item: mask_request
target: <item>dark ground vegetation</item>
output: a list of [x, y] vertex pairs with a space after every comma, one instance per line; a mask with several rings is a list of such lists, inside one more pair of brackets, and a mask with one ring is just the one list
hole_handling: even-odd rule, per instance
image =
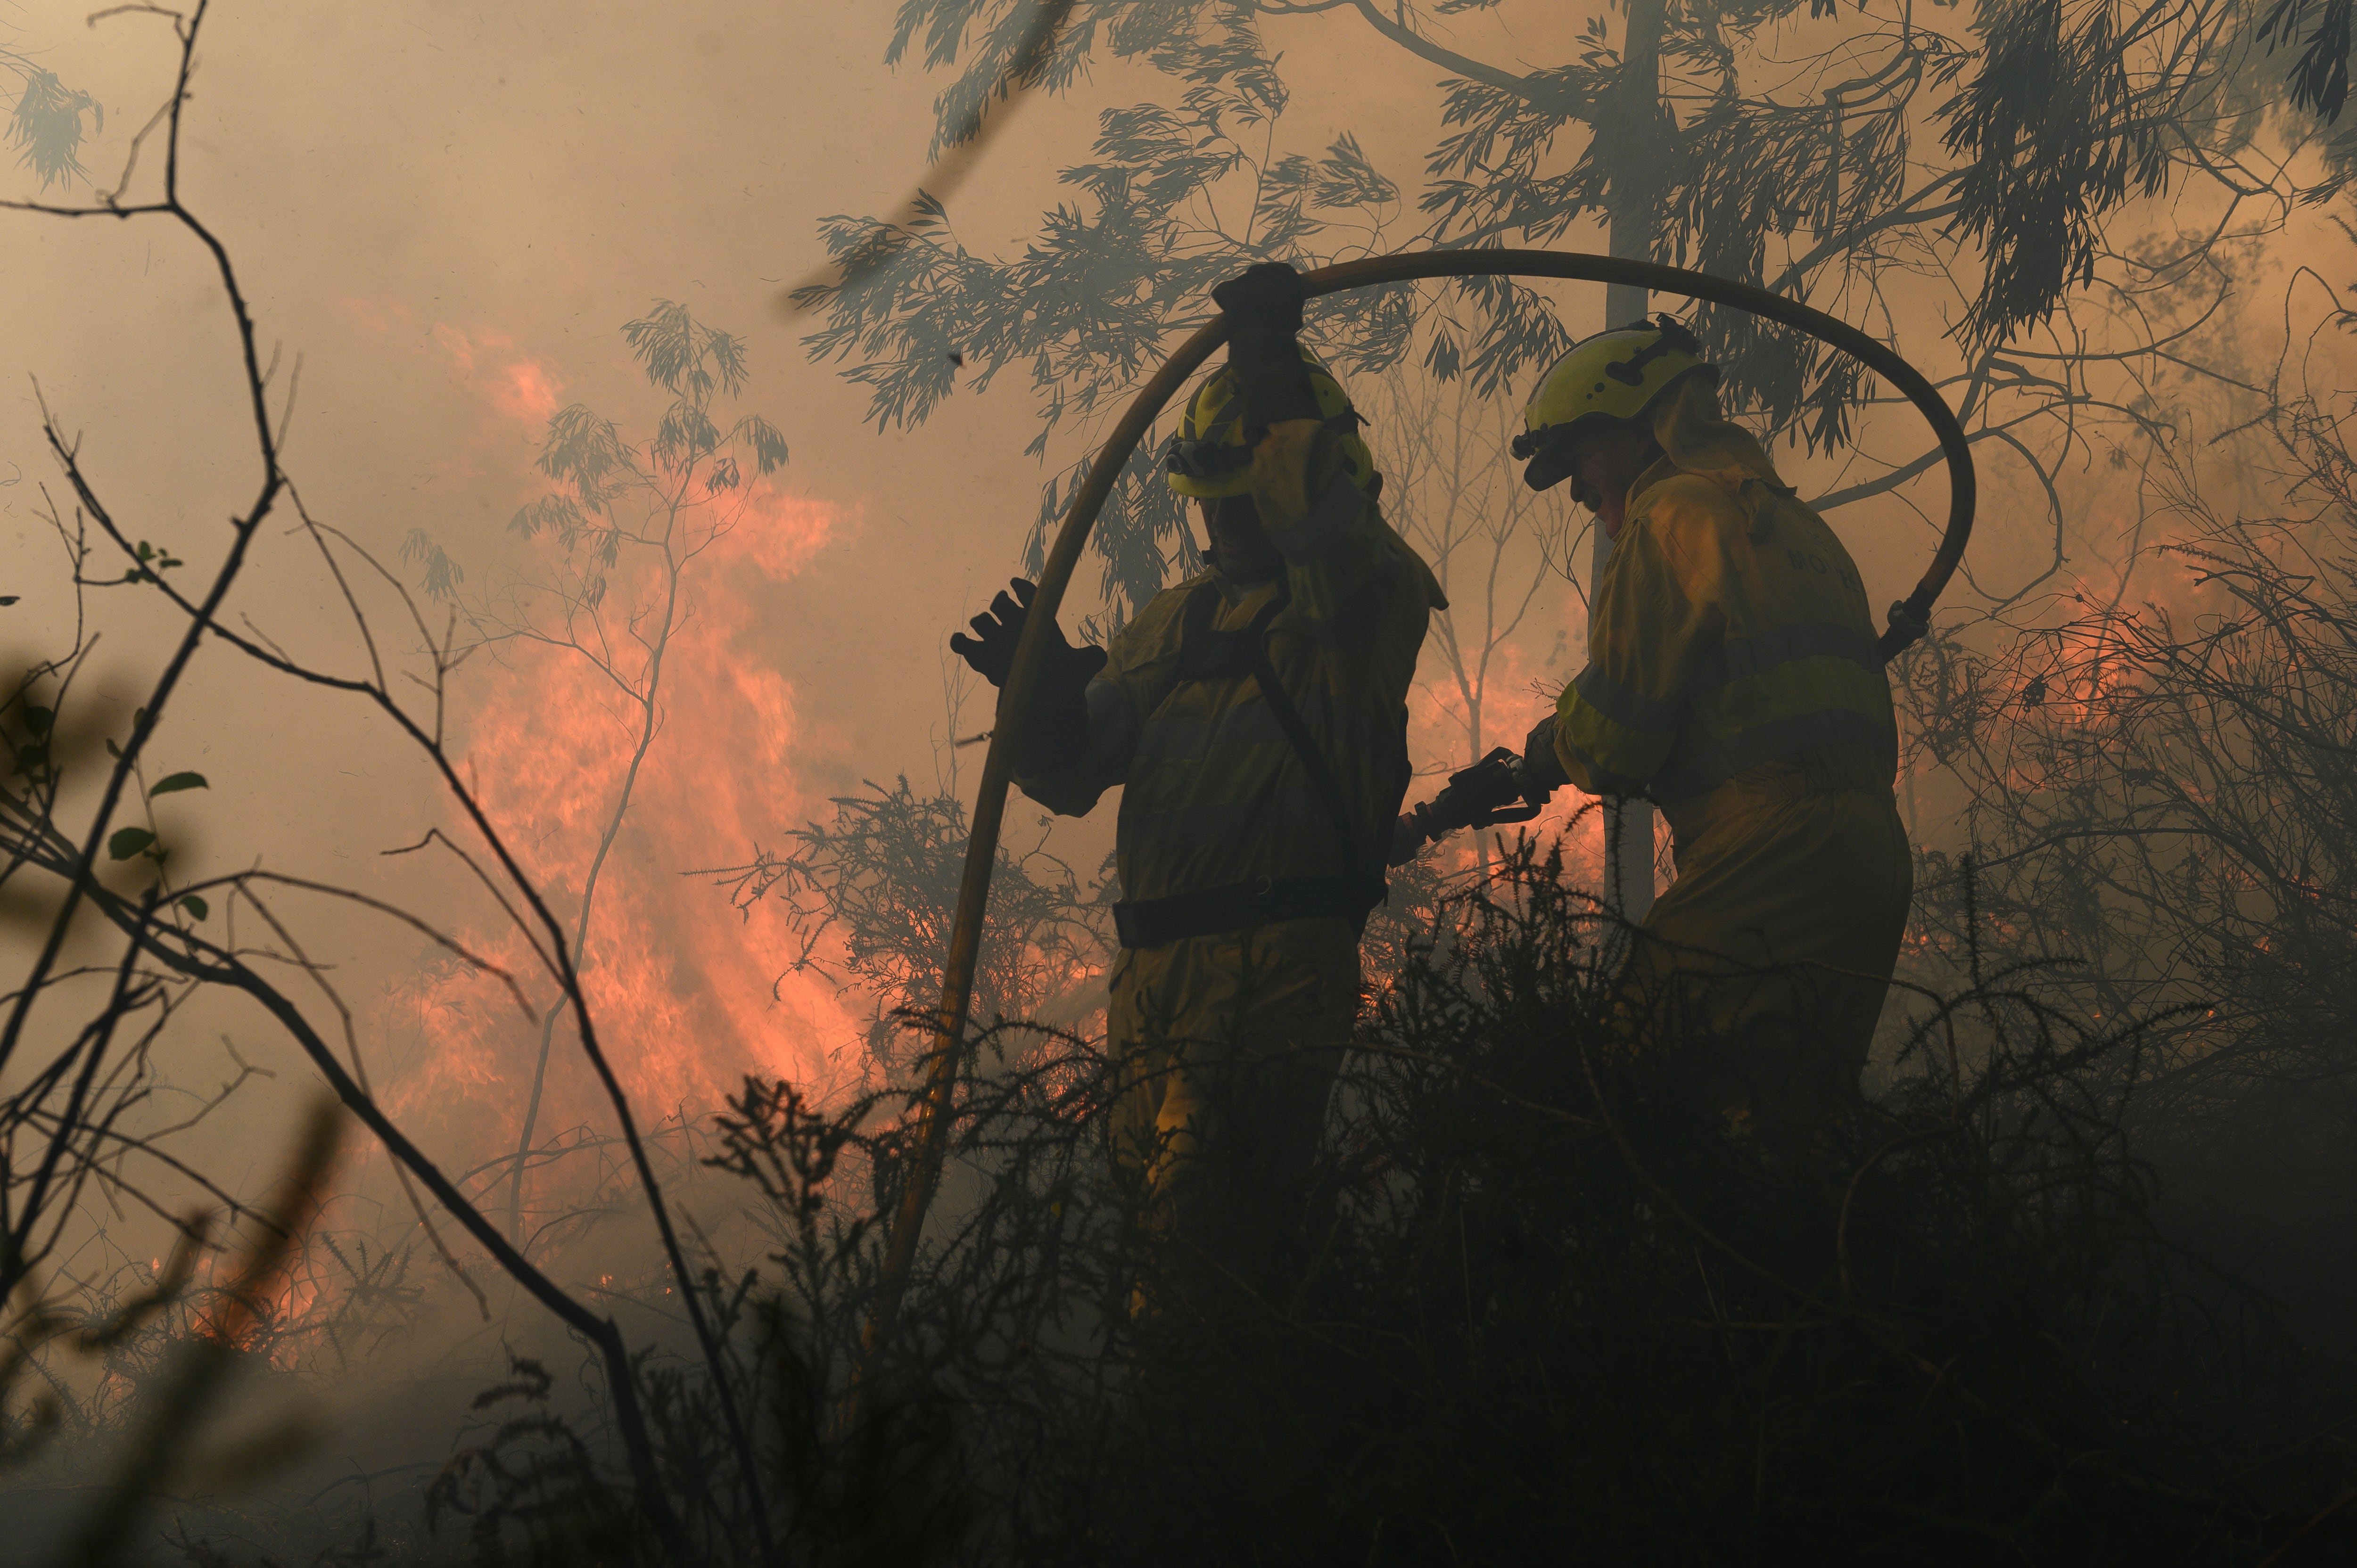
[[[2082, 1022], [2052, 965], [2007, 962], [1969, 941], [1953, 954], [1967, 983], [1950, 995], [1915, 994], [1908, 1050], [1877, 1105], [1810, 1155], [1779, 1161], [1697, 1111], [1685, 1050], [1621, 1051], [1596, 1018], [1612, 931], [1548, 862], [1525, 852], [1451, 908], [1454, 940], [1415, 954], [1351, 1058], [1300, 1287], [1281, 1301], [1203, 1277], [1200, 1262], [1128, 1224], [1133, 1202], [1094, 1126], [1114, 1069], [1082, 1041], [1006, 1027], [984, 1036], [962, 1088], [954, 1154], [973, 1201], [940, 1219], [895, 1336], [854, 1380], [878, 1232], [902, 1175], [898, 1144], [860, 1131], [869, 1106], [816, 1112], [783, 1084], [749, 1083], [726, 1122], [724, 1163], [759, 1189], [779, 1248], [755, 1275], [705, 1282], [756, 1434], [758, 1483], [745, 1482], [700, 1376], [656, 1373], [646, 1401], [695, 1562], [759, 1562], [748, 1510], [758, 1491], [787, 1562], [842, 1563], [2329, 1563], [2350, 1551], [2348, 1388], [2257, 1298], [2160, 1226], [2147, 1148], [2212, 1134], [2169, 1095], [2171, 1017]], [[548, 1370], [523, 1363], [483, 1404], [509, 1419], [434, 1483], [440, 1549], [474, 1563], [661, 1562], [596, 1434], [547, 1414]]]

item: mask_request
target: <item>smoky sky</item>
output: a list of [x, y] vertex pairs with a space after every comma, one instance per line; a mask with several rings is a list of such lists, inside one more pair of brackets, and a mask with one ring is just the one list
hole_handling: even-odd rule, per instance
[[[233, 255], [274, 374], [273, 418], [293, 394], [286, 462], [307, 509], [414, 584], [402, 544], [421, 530], [488, 592], [534, 561], [504, 524], [546, 485], [532, 466], [548, 413], [576, 400], [642, 432], [661, 409], [629, 359], [619, 328], [663, 297], [746, 338], [753, 373], [744, 402], [783, 430], [792, 461], [691, 579], [688, 629], [640, 802], [616, 848], [610, 924], [591, 938], [590, 987], [610, 983], [626, 1078], [657, 1114], [704, 1101], [746, 1069], [821, 1078], [855, 1037], [863, 1005], [817, 977], [780, 983], [792, 943], [765, 912], [741, 921], [690, 869], [732, 864], [868, 779], [935, 785], [951, 763], [942, 639], [1017, 567], [1042, 484], [1094, 431], [1064, 432], [1043, 466], [1027, 456], [1039, 400], [1014, 373], [984, 397], [955, 397], [918, 430], [878, 432], [838, 365], [809, 363], [778, 295], [821, 263], [820, 219], [892, 212], [920, 176], [942, 75], [883, 65], [889, 5], [527, 4], [221, 5], [208, 18], [183, 140], [182, 192]], [[23, 659], [66, 629], [71, 614], [42, 495], [71, 511], [38, 433], [43, 399], [126, 528], [208, 571], [259, 480], [221, 284], [194, 238], [163, 222], [0, 216], [0, 543], [15, 606], [0, 647]], [[167, 803], [184, 876], [255, 863], [396, 900], [525, 975], [529, 962], [456, 858], [437, 849], [387, 855], [455, 822], [441, 786], [407, 742], [355, 700], [266, 675], [218, 645], [204, 650], [154, 746], [157, 768], [201, 768], [212, 786]], [[436, 991], [449, 955], [349, 907], [287, 904], [353, 1015], [387, 1099], [426, 1121], [454, 1159], [511, 1136], [513, 1077], [538, 1029], [480, 977]], [[452, 753], [563, 905], [621, 752], [596, 684], [526, 649], [471, 660], [448, 693]], [[1440, 122], [1439, 69], [1384, 43], [1345, 11], [1271, 28], [1294, 94], [1277, 144], [1314, 154], [1346, 129], [1410, 192]], [[1101, 62], [1065, 99], [1025, 101], [950, 206], [957, 241], [992, 256], [1020, 248], [1107, 106], [1171, 99], [1174, 85], [1141, 68]], [[86, 27], [83, 5], [30, 0], [0, 16], [0, 37], [103, 100], [107, 124], [83, 160], [103, 186], [168, 88], [176, 47], [159, 19], [127, 16]], [[290, 515], [266, 529], [230, 611], [320, 668], [359, 669], [349, 609]], [[253, 1012], [208, 1001], [174, 1024], [168, 1079], [199, 1088], [224, 1071], [221, 1038], [282, 1073], [217, 1141], [221, 1156], [255, 1169], [305, 1069]], [[1935, 480], [1834, 517], [1880, 605], [1906, 591], [1927, 557], [1942, 492]], [[1566, 677], [1581, 632], [1578, 596], [1551, 582], [1515, 643], [1515, 679], [1493, 694], [1497, 738], [1511, 742]], [[122, 716], [178, 626], [148, 596], [95, 594], [91, 687]], [[1450, 47], [1526, 68], [1576, 59], [1585, 14], [1526, 4], [1451, 20]], [[2000, 581], [2051, 546], [2044, 499], [1991, 454], [1975, 567]], [[1939, 321], [1953, 304], [1929, 286], [1871, 305], [1935, 373], [1952, 363]], [[393, 660], [422, 669], [390, 595], [365, 590]], [[1553, 294], [1575, 332], [1601, 327], [1601, 299], [1566, 287]], [[1090, 873], [1110, 837], [1098, 822], [1057, 840]], [[154, 190], [164, 147], [150, 135], [126, 198]], [[1804, 493], [1832, 467], [1779, 453]], [[2105, 480], [2083, 464], [2072, 500], [2099, 503]], [[568, 1079], [565, 1115], [595, 1115], [586, 1084]], [[1867, 424], [1894, 451], [1917, 438], [1877, 414]], [[958, 731], [985, 728], [988, 705], [969, 693]]]

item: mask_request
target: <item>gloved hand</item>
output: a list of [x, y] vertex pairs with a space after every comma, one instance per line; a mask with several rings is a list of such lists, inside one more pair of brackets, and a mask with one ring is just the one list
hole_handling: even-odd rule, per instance
[[1212, 298], [1237, 330], [1258, 329], [1294, 337], [1301, 330], [1306, 293], [1298, 272], [1288, 263], [1274, 262], [1256, 264], [1213, 288]]
[[1524, 742], [1520, 771], [1524, 799], [1534, 806], [1543, 806], [1554, 790], [1571, 782], [1557, 756], [1555, 744], [1558, 715], [1550, 713], [1531, 729]]
[[1297, 345], [1306, 293], [1299, 274], [1286, 263], [1263, 263], [1214, 287], [1211, 296], [1230, 320], [1229, 365], [1235, 377], [1247, 436], [1254, 440], [1272, 424], [1290, 420], [1324, 417]]
[[[952, 634], [950, 647], [996, 687], [1003, 687], [1012, 667], [1017, 646], [1037, 590], [1034, 583], [1019, 578], [1009, 581], [1013, 594], [999, 592], [986, 611], [970, 620], [975, 637]], [[1075, 649], [1066, 639], [1060, 626], [1052, 623], [1043, 674], [1049, 685], [1082, 687], [1106, 663], [1106, 651], [1093, 646]]]

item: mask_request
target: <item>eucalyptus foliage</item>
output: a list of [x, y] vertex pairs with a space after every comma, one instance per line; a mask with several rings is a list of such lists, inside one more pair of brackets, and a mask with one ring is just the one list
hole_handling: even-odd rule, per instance
[[[2219, 238], [2339, 188], [2346, 168], [2334, 158], [2324, 188], [2296, 188], [2260, 137], [2272, 115], [2287, 149], [2314, 137], [2311, 111], [2338, 106], [2307, 59], [2296, 104], [2267, 50], [2303, 21], [2229, 0], [2131, 7], [2108, 0], [1986, 0], [1969, 15], [1905, 0], [1760, 0], [1728, 5], [1631, 0], [1621, 26], [1517, 9], [1523, 46], [1555, 64], [1498, 66], [1447, 47], [1455, 16], [1506, 8], [1491, 0], [1382, 5], [1372, 0], [1078, 0], [1018, 88], [1069, 94], [1098, 61], [1148, 65], [1169, 84], [1155, 101], [1102, 109], [1090, 155], [1059, 172], [1064, 188], [1018, 256], [985, 256], [963, 244], [941, 202], [925, 199], [905, 224], [838, 215], [821, 228], [840, 275], [796, 295], [824, 316], [806, 345], [863, 388], [878, 425], [921, 424], [963, 376], [977, 392], [1011, 369], [1028, 374], [1040, 424], [1028, 453], [1045, 459], [1069, 422], [1086, 427], [1131, 391], [1175, 332], [1205, 319], [1210, 285], [1249, 263], [1276, 258], [1306, 266], [1407, 246], [1587, 246], [1609, 225], [1617, 248], [1760, 285], [1837, 312], [1915, 354], [1952, 360], [1944, 385], [1979, 439], [2002, 439], [2045, 478], [2072, 445], [2080, 411], [2106, 412], [2079, 367], [2025, 376], [2011, 350], [2105, 338], [2114, 358], [2153, 340], [2171, 291], [2212, 289], [2203, 264]], [[1566, 343], [1566, 327], [1534, 293], [1501, 280], [1363, 293], [1312, 306], [1308, 336], [1339, 371], [1372, 371], [1407, 362], [1488, 394], [1516, 394]], [[1337, 49], [1387, 44], [1435, 67], [1440, 134], [1413, 180], [1375, 167], [1347, 132], [1317, 156], [1287, 149], [1280, 134], [1291, 63], [1270, 47], [1264, 25], [1312, 13]], [[1704, 306], [1693, 314], [1738, 404], [1814, 450], [1848, 448], [1856, 412], [1883, 394], [1838, 355], [1735, 311]], [[957, 73], [939, 96], [937, 149], [966, 134], [1039, 15], [1032, 0], [906, 0], [886, 53]], [[1122, 476], [1097, 534], [1116, 616], [1193, 563], [1179, 508], [1153, 483], [1150, 444]], [[2200, 205], [2215, 228], [2170, 239], [2174, 220], [2136, 203], [2161, 196]], [[1897, 463], [1829, 498], [1837, 503], [1891, 489], [1928, 463]], [[1045, 485], [1040, 528], [1061, 510], [1083, 470], [1072, 465]], [[2121, 229], [2158, 221], [2160, 244], [2130, 247]]]
[[38, 175], [42, 189], [88, 177], [80, 157], [86, 136], [103, 131], [104, 107], [91, 93], [70, 86], [56, 74], [18, 51], [0, 47], [0, 106], [6, 107], [6, 141], [16, 152], [18, 164]]

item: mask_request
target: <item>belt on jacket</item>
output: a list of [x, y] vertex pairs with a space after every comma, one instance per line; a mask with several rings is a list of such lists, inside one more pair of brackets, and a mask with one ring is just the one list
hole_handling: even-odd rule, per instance
[[1208, 888], [1154, 899], [1117, 902], [1113, 910], [1120, 945], [1125, 949], [1152, 949], [1188, 938], [1238, 931], [1282, 920], [1324, 918], [1347, 918], [1361, 929], [1371, 903], [1365, 880], [1339, 875], [1264, 879]]

